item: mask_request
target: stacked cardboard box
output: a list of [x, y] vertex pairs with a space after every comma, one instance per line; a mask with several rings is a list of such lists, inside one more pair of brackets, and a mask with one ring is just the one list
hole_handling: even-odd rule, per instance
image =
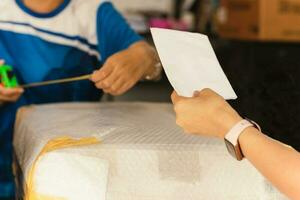
[[300, 0], [221, 0], [221, 4], [218, 13], [218, 32], [221, 37], [233, 39], [255, 40], [270, 41], [300, 41]]
[[121, 12], [126, 13], [130, 12], [149, 11], [157, 11], [169, 13], [172, 13], [173, 8], [174, 4], [173, 6], [174, 1], [172, 0], [153, 0], [149, 1], [133, 0], [112, 0], [112, 1], [114, 4]]

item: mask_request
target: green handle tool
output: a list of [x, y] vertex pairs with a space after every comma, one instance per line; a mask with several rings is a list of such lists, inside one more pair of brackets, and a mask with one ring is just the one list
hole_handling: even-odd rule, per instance
[[66, 83], [71, 82], [79, 81], [84, 80], [88, 80], [90, 79], [92, 75], [91, 74], [75, 77], [67, 78], [63, 79], [46, 81], [42, 82], [32, 83], [23, 85], [19, 85], [19, 84], [16, 77], [13, 72], [13, 67], [12, 67], [8, 65], [0, 65], [0, 74], [1, 84], [6, 88], [12, 88], [16, 87], [23, 88], [30, 88], [44, 86], [49, 85]]
[[11, 88], [18, 87], [19, 85], [16, 76], [14, 75], [12, 66], [8, 65], [0, 65], [0, 80], [2, 85], [6, 88]]

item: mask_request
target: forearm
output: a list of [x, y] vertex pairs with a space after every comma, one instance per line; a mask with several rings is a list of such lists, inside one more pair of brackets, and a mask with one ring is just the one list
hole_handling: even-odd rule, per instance
[[239, 139], [242, 150], [246, 158], [268, 179], [280, 190], [287, 195], [290, 199], [300, 199], [300, 154], [293, 149], [274, 140], [260, 133], [257, 129], [253, 128], [248, 128], [240, 137]]
[[[246, 158], [268, 179], [280, 190], [290, 198], [296, 200], [300, 200], [300, 154], [294, 150], [262, 134], [255, 128], [251, 127], [246, 129], [240, 134], [239, 141], [242, 151]], [[224, 139], [230, 131], [236, 125], [234, 124], [244, 126], [240, 123], [242, 119], [234, 109], [220, 96], [208, 88], [201, 91], [202, 92], [195, 93], [193, 98], [180, 97], [175, 93], [173, 93], [172, 98], [174, 105], [174, 109], [176, 113], [176, 123], [182, 127], [187, 132], [202, 135], [215, 136]], [[234, 138], [234, 143], [237, 141]], [[228, 136], [233, 136], [232, 134]]]

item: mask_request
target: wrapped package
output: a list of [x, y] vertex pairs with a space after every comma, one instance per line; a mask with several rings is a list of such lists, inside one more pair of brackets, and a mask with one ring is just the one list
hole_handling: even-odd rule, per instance
[[170, 104], [140, 103], [79, 103], [77, 104], [60, 104], [24, 107], [18, 112], [14, 137], [15, 159], [15, 173], [17, 178], [18, 192], [19, 196], [29, 200], [33, 199], [102, 200], [199, 200], [234, 200], [282, 200], [286, 198], [266, 181], [248, 161], [238, 162], [230, 157], [223, 142], [215, 139], [184, 134], [181, 129], [176, 126], [174, 113]]

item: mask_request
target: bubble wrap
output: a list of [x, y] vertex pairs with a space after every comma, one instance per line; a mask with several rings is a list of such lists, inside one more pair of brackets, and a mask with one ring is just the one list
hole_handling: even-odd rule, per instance
[[170, 104], [141, 103], [78, 103], [76, 104], [59, 104], [39, 106], [32, 106], [24, 108], [19, 111], [15, 127], [14, 144], [17, 161], [20, 167], [19, 176], [25, 177], [32, 163], [43, 147], [49, 140], [61, 136], [70, 136], [76, 138], [95, 136], [101, 139], [101, 144], [60, 150], [50, 153], [41, 160], [35, 176], [37, 189], [47, 194], [56, 195], [69, 191], [69, 199], [78, 199], [137, 200], [249, 200], [281, 200], [286, 199], [264, 179], [248, 161], [238, 162], [229, 156], [223, 142], [216, 139], [187, 135], [183, 133], [181, 129], [176, 126], [174, 113]]

